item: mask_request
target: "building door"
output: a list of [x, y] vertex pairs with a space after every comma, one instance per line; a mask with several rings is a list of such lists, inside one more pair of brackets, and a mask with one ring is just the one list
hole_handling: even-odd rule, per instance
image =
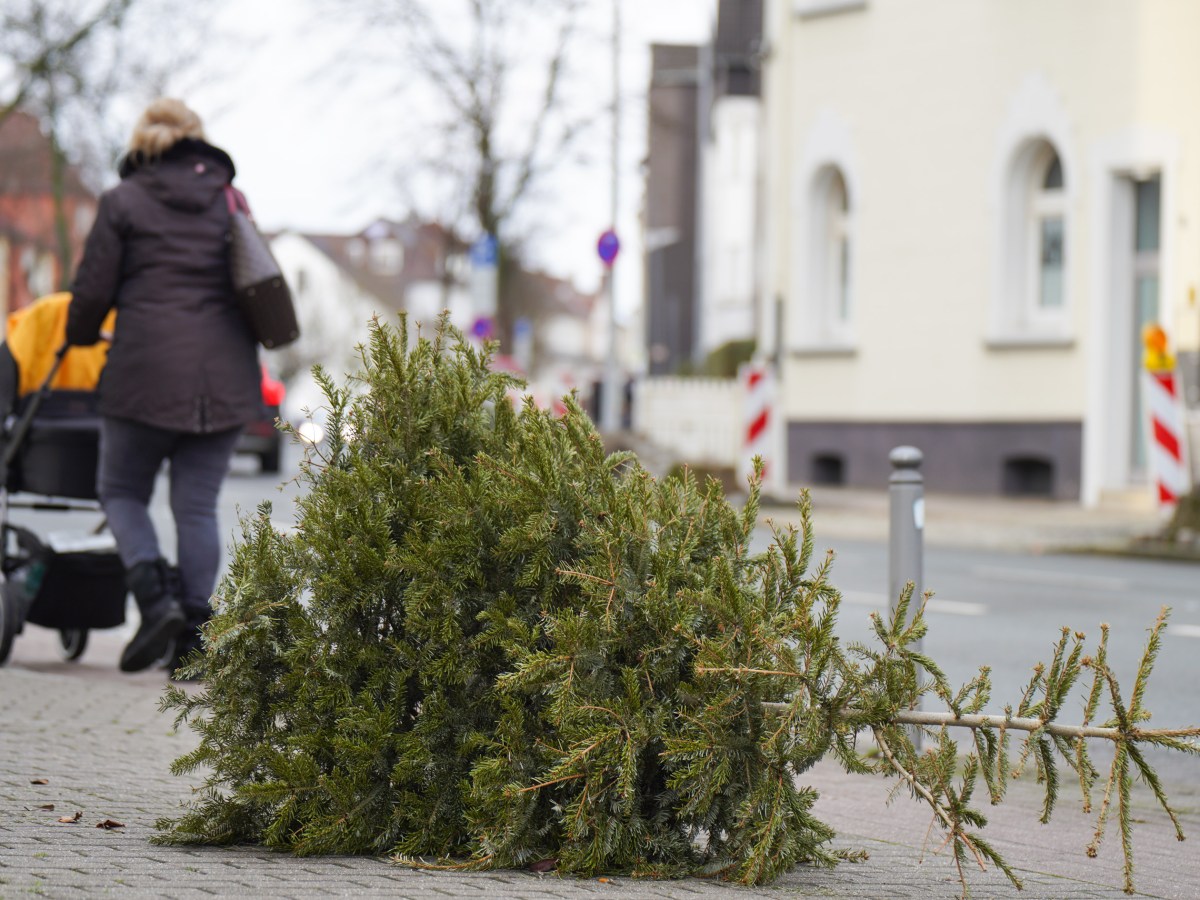
[[1131, 330], [1132, 374], [1132, 410], [1130, 458], [1130, 478], [1135, 484], [1148, 481], [1148, 449], [1146, 416], [1141, 386], [1143, 368], [1142, 355], [1142, 331], [1145, 324], [1159, 321], [1160, 269], [1160, 229], [1161, 179], [1157, 175], [1148, 179], [1134, 181], [1133, 249]]

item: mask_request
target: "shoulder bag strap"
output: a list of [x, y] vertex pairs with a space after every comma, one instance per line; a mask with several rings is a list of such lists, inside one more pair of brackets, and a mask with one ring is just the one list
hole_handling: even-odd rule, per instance
[[231, 216], [240, 211], [253, 221], [253, 216], [249, 208], [248, 203], [243, 193], [228, 183], [224, 188], [227, 206]]

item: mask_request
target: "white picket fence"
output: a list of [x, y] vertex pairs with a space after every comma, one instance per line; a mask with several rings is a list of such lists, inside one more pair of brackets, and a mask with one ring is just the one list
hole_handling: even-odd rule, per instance
[[657, 447], [674, 455], [676, 462], [737, 467], [743, 451], [743, 417], [744, 391], [738, 379], [649, 377], [635, 383], [632, 416], [633, 431]]

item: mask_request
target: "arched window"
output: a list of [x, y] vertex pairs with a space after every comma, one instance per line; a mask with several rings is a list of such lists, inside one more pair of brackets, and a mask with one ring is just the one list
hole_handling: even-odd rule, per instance
[[1024, 141], [1015, 152], [1007, 169], [1004, 196], [1001, 255], [999, 259], [1000, 285], [993, 337], [1003, 342], [1069, 341], [1069, 281], [1066, 269], [1069, 249], [1068, 176], [1057, 148], [1043, 137]]
[[831, 171], [825, 201], [826, 225], [826, 250], [827, 254], [824, 291], [826, 302], [835, 328], [849, 326], [852, 310], [851, 275], [850, 265], [851, 255], [851, 222], [848, 196], [844, 180], [840, 172], [836, 169]]
[[1063, 174], [1061, 162], [1053, 148], [1046, 144], [1035, 169], [1035, 181], [1030, 204], [1031, 236], [1034, 242], [1030, 256], [1031, 264], [1030, 269], [1036, 281], [1030, 295], [1038, 313], [1061, 310], [1065, 304], [1064, 264], [1065, 258], [1065, 207]]
[[811, 346], [851, 344], [854, 309], [853, 272], [853, 209], [845, 177], [838, 167], [829, 165], [820, 169], [815, 176], [811, 196], [809, 239], [806, 315], [809, 319], [807, 331]]

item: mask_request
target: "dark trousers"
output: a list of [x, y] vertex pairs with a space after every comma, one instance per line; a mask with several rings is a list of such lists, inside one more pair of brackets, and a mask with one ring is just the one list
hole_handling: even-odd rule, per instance
[[158, 538], [148, 510], [157, 475], [164, 461], [169, 462], [170, 506], [176, 527], [177, 557], [185, 597], [180, 598], [190, 618], [206, 619], [220, 564], [220, 542], [217, 512], [217, 501], [241, 428], [206, 434], [174, 432], [122, 419], [106, 417], [102, 420], [97, 490], [125, 568], [162, 557]]

